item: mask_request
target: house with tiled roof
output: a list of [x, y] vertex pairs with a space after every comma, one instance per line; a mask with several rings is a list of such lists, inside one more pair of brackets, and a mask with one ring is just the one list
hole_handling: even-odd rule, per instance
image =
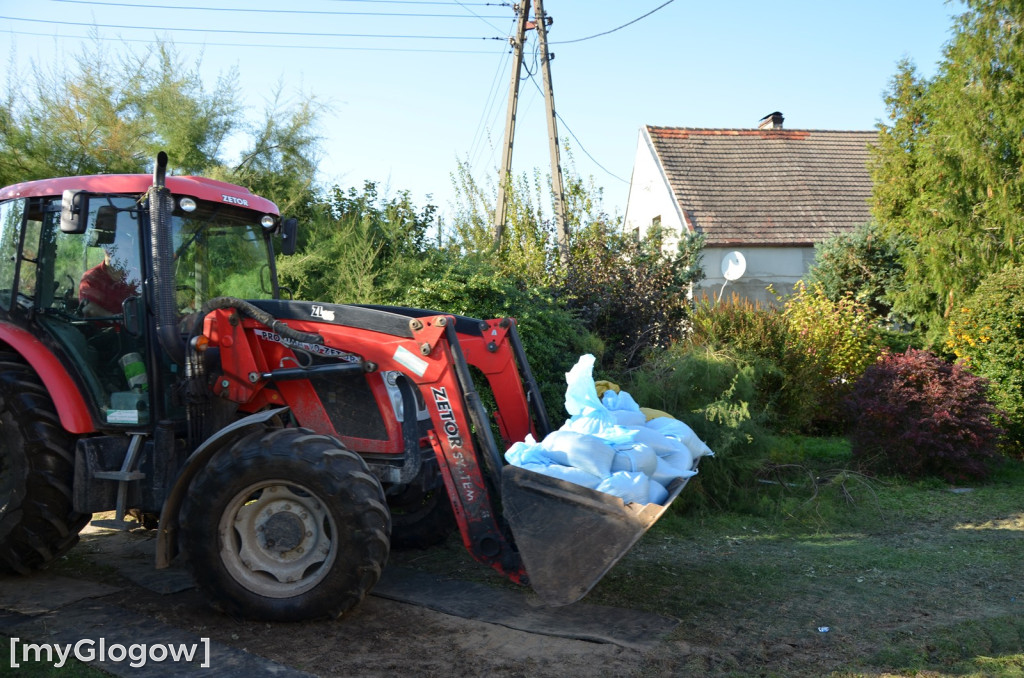
[[[655, 224], [663, 229], [666, 247], [675, 247], [680, 233], [703, 233], [706, 239], [702, 262], [707, 277], [694, 291], [716, 297], [724, 290], [727, 295], [734, 291], [753, 301], [772, 303], [775, 298], [766, 290], [769, 285], [778, 293], [788, 293], [806, 274], [814, 258], [814, 244], [868, 222], [871, 184], [868, 168], [869, 148], [877, 139], [877, 131], [784, 130], [782, 113], [772, 113], [761, 120], [757, 128], [715, 129], [646, 126], [641, 128], [624, 220], [625, 228], [642, 237]], [[722, 267], [732, 262], [731, 274], [743, 270], [742, 276], [727, 283]]]

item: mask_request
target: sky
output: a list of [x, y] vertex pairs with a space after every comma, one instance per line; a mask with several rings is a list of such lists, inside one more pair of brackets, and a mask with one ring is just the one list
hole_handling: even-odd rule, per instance
[[[431, 202], [450, 215], [455, 197], [452, 176], [462, 161], [481, 184], [498, 175], [513, 60], [508, 38], [516, 32], [513, 2], [443, 0], [101, 0], [0, 0], [0, 49], [7, 75], [23, 76], [35, 67], [59, 67], [95, 37], [108, 51], [145, 54], [157, 39], [173, 43], [187, 64], [198, 63], [209, 92], [221, 76], [237, 68], [239, 97], [255, 122], [279, 90], [287, 102], [312, 94], [322, 104], [320, 182], [325, 186], [360, 187], [372, 180], [391, 195], [408, 190], [417, 207]], [[789, 129], [867, 130], [886, 120], [884, 94], [901, 59], [911, 59], [923, 76], [933, 75], [961, 3], [932, 0], [774, 0], [631, 0], [545, 0], [552, 84], [560, 139], [569, 143], [571, 154], [561, 153], [564, 170], [588, 178], [603, 191], [605, 211], [614, 216], [623, 214], [639, 131], [643, 125], [725, 128], [755, 127], [761, 117], [780, 110]], [[536, 30], [527, 37], [513, 153], [513, 173], [550, 175], [551, 163]]]

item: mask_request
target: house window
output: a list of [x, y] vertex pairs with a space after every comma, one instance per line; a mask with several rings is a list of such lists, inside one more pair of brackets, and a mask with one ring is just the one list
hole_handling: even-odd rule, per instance
[[658, 249], [661, 249], [663, 239], [662, 222], [661, 216], [659, 215], [652, 218], [649, 230], [649, 235], [657, 245]]

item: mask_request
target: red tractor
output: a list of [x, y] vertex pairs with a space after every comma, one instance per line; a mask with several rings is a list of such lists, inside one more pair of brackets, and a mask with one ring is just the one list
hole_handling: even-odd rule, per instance
[[[441, 540], [455, 524], [472, 556], [516, 582], [529, 583], [548, 601], [564, 604], [581, 598], [663, 512], [664, 506], [626, 506], [613, 497], [503, 464], [502, 450], [531, 434], [540, 439], [551, 429], [512, 319], [479, 320], [418, 309], [331, 304], [283, 299], [275, 270], [274, 239], [285, 256], [295, 251], [296, 221], [280, 219], [276, 205], [237, 186], [198, 177], [166, 176], [167, 157], [161, 152], [153, 175], [98, 175], [26, 182], [0, 190], [0, 568], [21, 574], [44, 565], [73, 547], [92, 513], [115, 511], [115, 519], [101, 524], [124, 529], [137, 523], [157, 528], [157, 568], [183, 553], [202, 592], [221, 610], [253, 619], [294, 620], [341, 615], [371, 591], [386, 563], [391, 543], [424, 546]], [[495, 411], [488, 413], [474, 380], [485, 380]]]

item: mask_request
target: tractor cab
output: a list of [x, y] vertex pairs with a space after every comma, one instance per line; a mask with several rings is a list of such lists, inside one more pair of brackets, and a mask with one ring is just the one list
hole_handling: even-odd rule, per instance
[[[196, 313], [205, 301], [222, 296], [257, 300], [279, 296], [270, 235], [280, 228], [275, 205], [251, 194], [237, 195], [243, 189], [207, 179], [167, 177], [172, 205], [159, 233], [153, 231], [147, 191], [153, 183], [150, 175], [110, 175], [26, 182], [3, 190], [5, 194], [15, 194], [21, 199], [3, 200], [0, 210], [0, 304], [13, 320], [64, 357], [69, 372], [79, 380], [82, 393], [87, 395], [93, 419], [99, 428], [147, 425], [157, 417], [183, 418], [180, 402], [173, 390], [182, 369], [172, 354], [160, 349], [153, 308], [156, 293], [170, 299], [176, 321]], [[164, 257], [174, 276], [153, 276], [153, 245], [165, 248]]]

